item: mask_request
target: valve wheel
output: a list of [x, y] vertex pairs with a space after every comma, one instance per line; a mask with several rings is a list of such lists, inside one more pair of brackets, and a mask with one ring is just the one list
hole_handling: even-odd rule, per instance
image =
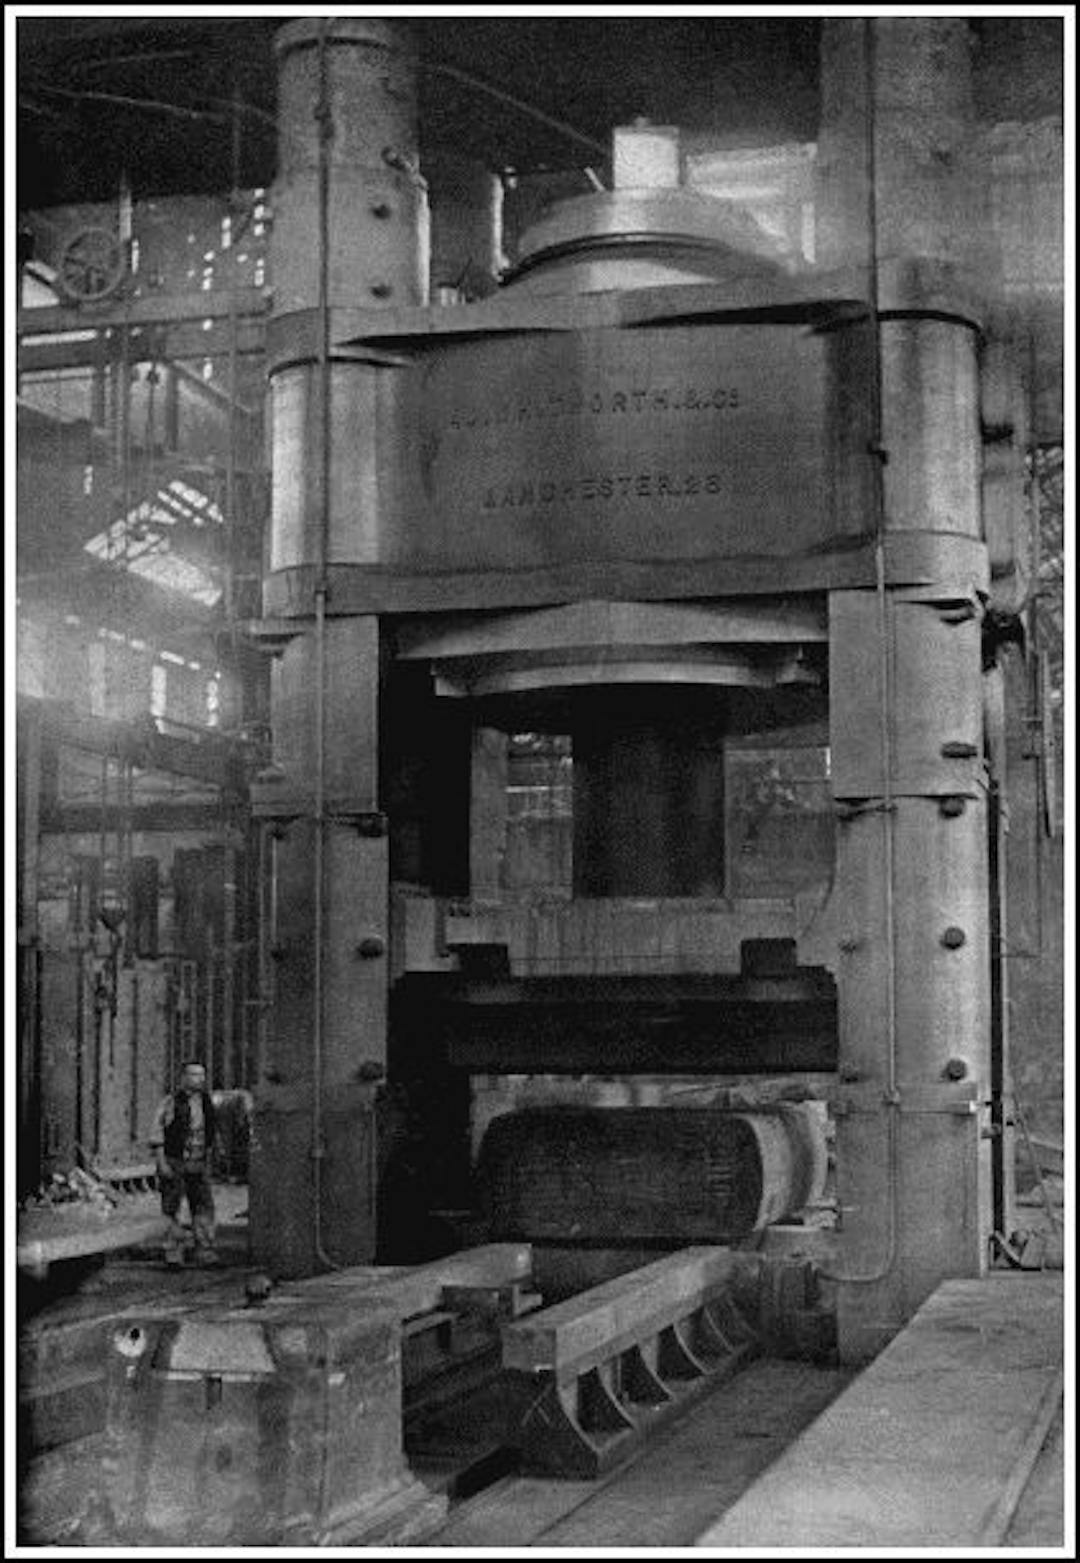
[[75, 232], [64, 244], [58, 264], [58, 283], [62, 292], [74, 302], [93, 302], [112, 296], [123, 280], [126, 270], [124, 247], [116, 235], [104, 228], [88, 227]]

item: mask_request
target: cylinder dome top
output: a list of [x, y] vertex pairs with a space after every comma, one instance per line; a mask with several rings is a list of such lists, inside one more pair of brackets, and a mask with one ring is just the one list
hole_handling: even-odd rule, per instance
[[534, 261], [545, 252], [593, 240], [598, 243], [632, 236], [713, 245], [763, 259], [773, 259], [775, 250], [771, 240], [749, 214], [737, 204], [687, 188], [644, 187], [572, 197], [551, 208], [523, 235], [520, 245], [520, 258]]
[[279, 61], [286, 54], [298, 48], [316, 45], [324, 34], [330, 43], [372, 44], [388, 49], [407, 50], [410, 46], [410, 32], [406, 23], [373, 17], [305, 17], [292, 20], [282, 25], [274, 34], [274, 48]]
[[667, 257], [671, 266], [670, 280], [714, 279], [731, 271], [762, 266], [772, 275], [780, 267], [775, 243], [741, 204], [683, 184], [678, 129], [637, 121], [614, 129], [612, 161], [615, 188], [563, 200], [543, 213], [521, 237], [516, 275], [550, 270], [568, 261], [577, 267], [582, 286], [581, 267], [595, 260], [600, 265], [586, 286], [616, 286], [610, 264], [619, 255], [618, 285], [629, 287], [665, 279], [664, 269], [644, 257]]

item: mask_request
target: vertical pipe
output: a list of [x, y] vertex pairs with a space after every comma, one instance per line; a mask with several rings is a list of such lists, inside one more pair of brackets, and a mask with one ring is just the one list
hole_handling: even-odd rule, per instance
[[140, 1016], [140, 992], [137, 968], [133, 973], [130, 989], [131, 995], [131, 1022], [129, 1030], [130, 1066], [129, 1140], [134, 1144], [139, 1137], [139, 1054], [141, 1043]]
[[[119, 397], [117, 407], [118, 429], [118, 455], [120, 474], [119, 493], [122, 530], [120, 542], [123, 558], [126, 563], [130, 542], [128, 519], [130, 510], [131, 410], [132, 367], [130, 360], [130, 332], [126, 322], [120, 329], [120, 374]], [[125, 315], [128, 307], [125, 294]], [[114, 714], [106, 710], [107, 715]]]
[[[236, 239], [235, 228], [230, 226], [228, 298], [229, 347], [228, 356], [228, 394], [226, 467], [224, 609], [231, 654], [230, 676], [236, 676], [236, 615], [235, 594], [237, 462], [237, 431], [236, 402], [238, 391], [238, 332]], [[240, 134], [239, 87], [234, 81], [232, 100], [232, 185], [230, 205], [231, 221], [235, 224], [239, 208], [239, 164]]]
[[95, 990], [94, 999], [94, 1051], [93, 1064], [94, 1072], [93, 1095], [92, 1148], [95, 1157], [100, 1154], [101, 1146], [102, 1114], [102, 1079], [104, 1059], [102, 1029], [104, 1021], [104, 1014], [99, 993]]
[[80, 931], [76, 963], [75, 1048], [75, 1094], [74, 1113], [76, 1146], [85, 1142], [85, 1103], [84, 1099], [85, 1053], [85, 947], [81, 930]]
[[99, 875], [97, 904], [91, 911], [91, 931], [92, 937], [96, 932], [98, 917], [106, 902], [107, 825], [108, 811], [108, 795], [110, 772], [110, 758], [106, 753], [101, 759], [100, 788], [99, 853], [100, 871]]
[[205, 966], [205, 987], [204, 1044], [203, 1053], [206, 1069], [208, 1086], [213, 1090], [217, 1083], [216, 1075], [217, 1065], [215, 1029], [215, 1011], [214, 998], [217, 948], [211, 938], [208, 942]]
[[122, 903], [126, 914], [124, 926], [124, 955], [123, 964], [127, 967], [133, 966], [135, 957], [133, 837], [135, 784], [133, 762], [125, 758], [121, 768], [123, 808], [117, 841], [122, 841], [122, 874], [121, 887]]
[[223, 906], [221, 1024], [221, 1085], [225, 1090], [235, 1086], [236, 974], [237, 940], [236, 936], [237, 878], [237, 852], [226, 835], [223, 853], [223, 879], [222, 896]]
[[329, 317], [329, 144], [333, 131], [328, 85], [327, 50], [330, 22], [324, 18], [319, 23], [318, 54], [318, 96], [315, 114], [318, 125], [318, 234], [319, 406], [320, 508], [315, 587], [315, 643], [314, 948], [313, 953], [312, 1146], [314, 1193], [314, 1221], [313, 1244], [317, 1260], [326, 1267], [335, 1265], [324, 1249], [322, 1226], [323, 1179], [323, 1058], [325, 918], [325, 819], [326, 611], [330, 508], [331, 451]]
[[92, 370], [91, 395], [91, 422], [94, 428], [99, 430], [105, 427], [106, 421], [107, 354], [104, 332], [100, 333], [95, 344], [96, 357]]
[[23, 1103], [25, 1145], [33, 1144], [33, 1155], [27, 1165], [26, 1187], [35, 1187], [40, 1180], [43, 1168], [43, 1102], [39, 926], [40, 833], [42, 746], [42, 712], [36, 705], [30, 711], [22, 743], [22, 781], [21, 904], [18, 908], [18, 939], [22, 954], [20, 1047], [24, 1085]]
[[262, 1083], [266, 1065], [268, 1016], [272, 997], [272, 981], [269, 957], [269, 951], [273, 944], [276, 920], [274, 869], [271, 859], [271, 827], [261, 822], [258, 827], [258, 887], [257, 964], [258, 1002], [255, 1056], [250, 1084], [254, 1087]]
[[[102, 1127], [102, 1077], [104, 1064], [103, 1037], [102, 1032], [104, 1021], [102, 975], [100, 971], [96, 974], [93, 996], [93, 1093], [92, 1150], [95, 1157], [100, 1154]], [[108, 833], [108, 800], [110, 773], [110, 757], [103, 754], [101, 773], [101, 804], [99, 850], [100, 872], [98, 891], [98, 903], [92, 914], [92, 934], [95, 944], [99, 933], [99, 914], [106, 904]]]
[[1011, 1223], [1004, 1157], [1006, 1144], [1006, 1098], [1008, 1089], [1006, 1043], [1006, 1004], [1002, 891], [1002, 844], [1003, 822], [1000, 784], [994, 775], [989, 782], [987, 820], [989, 860], [988, 866], [991, 952], [990, 969], [990, 1130], [993, 1137], [992, 1172], [992, 1215], [994, 1231], [1009, 1239]]
[[833, 1272], [829, 1278], [851, 1285], [870, 1285], [885, 1279], [896, 1262], [899, 1237], [898, 1095], [897, 1086], [897, 993], [895, 895], [896, 864], [894, 806], [892, 793], [894, 704], [890, 614], [885, 565], [886, 508], [883, 475], [883, 405], [878, 238], [876, 117], [875, 112], [876, 66], [874, 20], [864, 18], [862, 59], [865, 109], [864, 140], [870, 345], [871, 441], [875, 546], [876, 649], [880, 695], [878, 732], [881, 762], [883, 826], [882, 877], [883, 941], [886, 961], [885, 1002], [885, 1083], [886, 1141], [885, 1145], [886, 1233], [881, 1259], [866, 1272]]

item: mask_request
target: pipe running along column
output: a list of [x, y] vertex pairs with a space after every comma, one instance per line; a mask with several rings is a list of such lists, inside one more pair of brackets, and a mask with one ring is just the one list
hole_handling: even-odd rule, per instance
[[[988, 577], [980, 507], [979, 397], [976, 323], [965, 300], [947, 298], [949, 278], [973, 273], [976, 193], [969, 29], [964, 19], [875, 19], [826, 23], [823, 39], [823, 123], [820, 150], [821, 264], [866, 256], [880, 403], [881, 513], [877, 520], [880, 565], [877, 591], [835, 591], [830, 598], [830, 720], [834, 793], [840, 813], [836, 891], [839, 926], [840, 1072], [836, 1154], [841, 1223], [838, 1313], [841, 1355], [852, 1363], [874, 1355], [944, 1278], [982, 1273], [991, 1225], [988, 1143], [982, 1136], [989, 1093], [989, 913], [979, 584]], [[925, 585], [892, 584], [891, 560], [919, 549]]]
[[268, 335], [272, 487], [269, 568], [277, 618], [288, 603], [272, 676], [273, 785], [261, 789], [255, 806], [274, 837], [274, 924], [268, 954], [276, 975], [266, 1021], [262, 1079], [257, 1082], [251, 1196], [252, 1247], [256, 1260], [275, 1276], [297, 1276], [373, 1260], [376, 1229], [375, 1095], [387, 1061], [388, 846], [378, 799], [380, 645], [377, 618], [338, 612], [333, 586], [335, 567], [377, 563], [384, 548], [377, 473], [384, 368], [339, 350], [341, 310], [426, 303], [426, 198], [416, 167], [416, 73], [403, 28], [373, 18], [314, 18], [287, 23], [275, 38], [279, 69], [279, 152], [270, 258], [273, 305]]

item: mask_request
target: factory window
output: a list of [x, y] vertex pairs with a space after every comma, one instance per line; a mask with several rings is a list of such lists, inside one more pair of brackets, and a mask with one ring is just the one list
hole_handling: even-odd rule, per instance
[[[20, 425], [20, 439], [28, 442], [28, 454], [32, 453], [31, 441], [36, 440], [45, 450], [47, 459], [55, 460], [74, 451], [77, 441], [86, 449], [86, 436], [70, 426], [76, 423], [94, 421], [95, 405], [94, 370], [86, 368], [75, 368], [43, 373], [29, 373], [22, 376], [19, 387], [19, 398], [27, 408], [35, 408], [56, 422], [52, 425]], [[34, 337], [32, 343], [41, 347], [70, 342], [75, 333]], [[86, 333], [78, 333], [79, 339], [83, 339]]]
[[732, 747], [727, 752], [727, 836], [728, 894], [737, 898], [782, 897], [828, 883], [833, 864], [834, 830], [829, 773], [829, 749], [823, 745], [808, 747]]
[[155, 663], [151, 669], [151, 685], [150, 708], [151, 714], [155, 717], [162, 717], [166, 716], [167, 682], [167, 670], [161, 663]]
[[17, 693], [42, 698], [46, 692], [47, 642], [45, 626], [20, 614], [17, 623]]
[[793, 715], [782, 700], [763, 715], [761, 700], [728, 701], [722, 711], [711, 694], [634, 691], [633, 699], [608, 689], [597, 699], [576, 701], [572, 733], [514, 732], [505, 738], [505, 821], [496, 878], [505, 894], [594, 899], [782, 899], [829, 884], [833, 868], [834, 832], [828, 746], [812, 700], [805, 701], [807, 721], [775, 723], [777, 714]]
[[106, 648], [101, 639], [90, 643], [87, 648], [88, 664], [88, 684], [89, 708], [92, 715], [102, 717], [107, 716], [107, 687]]
[[173, 479], [85, 544], [85, 550], [115, 568], [125, 569], [152, 580], [155, 584], [187, 595], [209, 607], [217, 603], [222, 592], [212, 560], [194, 554], [188, 528], [201, 528], [209, 519], [221, 525], [222, 516], [218, 507], [203, 494], [178, 479]]
[[505, 890], [540, 889], [569, 895], [572, 881], [573, 786], [570, 736], [547, 733], [517, 733], [510, 735], [507, 754], [507, 787], [506, 851], [503, 863], [503, 881]]
[[522, 733], [511, 735], [508, 759], [508, 809], [511, 818], [538, 818], [545, 819], [569, 817], [572, 811], [572, 766], [569, 735]]

